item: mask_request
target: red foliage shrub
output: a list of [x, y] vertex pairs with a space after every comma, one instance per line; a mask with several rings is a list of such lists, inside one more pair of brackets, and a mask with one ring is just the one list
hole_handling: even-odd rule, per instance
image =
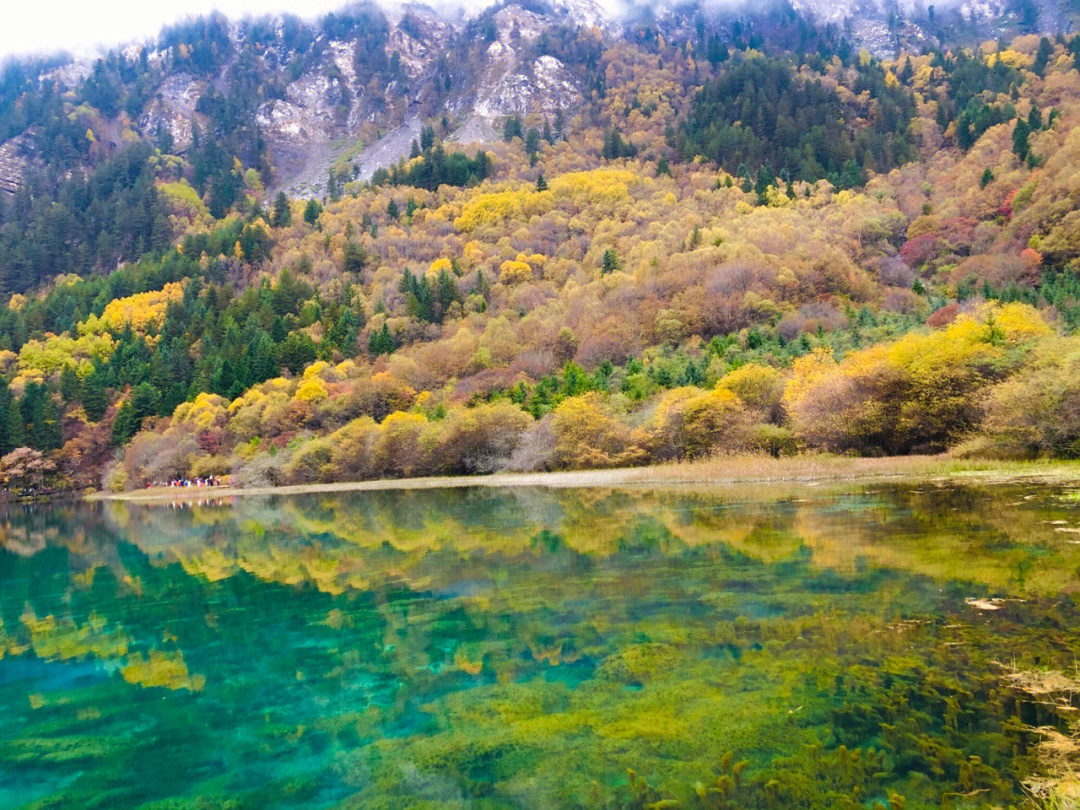
[[942, 239], [936, 233], [925, 233], [906, 241], [900, 251], [900, 257], [910, 268], [918, 268], [941, 253], [945, 246]]
[[959, 313], [960, 308], [958, 303], [952, 302], [937, 310], [928, 317], [926, 321], [927, 326], [934, 328], [938, 328], [953, 322]]

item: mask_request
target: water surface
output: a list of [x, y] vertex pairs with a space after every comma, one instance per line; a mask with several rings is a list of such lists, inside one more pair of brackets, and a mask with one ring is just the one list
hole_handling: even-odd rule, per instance
[[1023, 803], [1023, 780], [1040, 772], [1035, 725], [1063, 727], [1061, 717], [1012, 687], [1009, 674], [1020, 670], [1073, 670], [1080, 639], [1080, 499], [1076, 490], [1042, 484], [967, 486], [925, 484], [847, 488], [744, 487], [713, 491], [465, 489], [244, 498], [222, 505], [77, 504], [6, 511], [0, 530], [0, 808], [525, 808], [1006, 807]]

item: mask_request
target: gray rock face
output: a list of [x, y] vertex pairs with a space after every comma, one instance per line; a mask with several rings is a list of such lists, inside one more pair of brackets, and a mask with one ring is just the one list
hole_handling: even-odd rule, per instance
[[[385, 48], [387, 60], [396, 53], [404, 81], [387, 85], [375, 84], [371, 76], [357, 74], [356, 41], [330, 41], [321, 61], [287, 86], [285, 98], [266, 102], [258, 110], [256, 122], [268, 140], [276, 173], [275, 186], [298, 196], [320, 196], [331, 165], [350, 155], [357, 179], [368, 180], [374, 172], [406, 158], [425, 121], [446, 117], [454, 131], [450, 139], [471, 144], [489, 142], [497, 137], [503, 117], [512, 114], [554, 116], [557, 110], [572, 111], [583, 98], [571, 71], [552, 55], [536, 55], [533, 46], [542, 33], [565, 19], [546, 17], [512, 4], [495, 13], [496, 38], [488, 44], [471, 42], [464, 21], [449, 21], [429, 11], [412, 7], [392, 21]], [[454, 88], [448, 93], [440, 86], [442, 69], [458, 53], [471, 49], [480, 55], [455, 77]], [[566, 0], [577, 3], [585, 20], [601, 20], [599, 8], [589, 0]]]
[[168, 77], [163, 81], [138, 122], [141, 132], [148, 138], [156, 139], [161, 131], [171, 136], [174, 149], [181, 154], [189, 148], [193, 139], [193, 122], [198, 121], [201, 128], [206, 126], [205, 118], [196, 113], [196, 104], [209, 85], [205, 82], [197, 81], [189, 73], [181, 72]]
[[11, 139], [0, 145], [0, 193], [7, 195], [13, 195], [21, 186], [26, 172], [31, 165], [32, 138], [30, 132]]
[[534, 59], [524, 56], [528, 49], [549, 26], [549, 21], [518, 6], [508, 6], [495, 14], [498, 36], [487, 48], [483, 69], [471, 96], [463, 99], [466, 115], [479, 117], [489, 123], [510, 114], [539, 114], [551, 116], [559, 109], [573, 108], [580, 100], [580, 92], [566, 66], [554, 56], [542, 55]]

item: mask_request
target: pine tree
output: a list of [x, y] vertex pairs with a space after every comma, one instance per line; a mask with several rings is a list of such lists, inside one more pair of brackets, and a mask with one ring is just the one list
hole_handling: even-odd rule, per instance
[[620, 268], [618, 257], [614, 249], [609, 248], [603, 253], [601, 269], [602, 274], [608, 274], [614, 272]]
[[1013, 151], [1022, 162], [1028, 157], [1029, 147], [1028, 140], [1030, 133], [1030, 128], [1027, 122], [1021, 118], [1015, 124], [1012, 137], [1013, 143]]
[[276, 227], [284, 227], [291, 224], [291, 212], [288, 199], [283, 191], [279, 191], [275, 198], [271, 215], [271, 224]]
[[56, 405], [49, 393], [45, 390], [42, 400], [40, 425], [35, 425], [34, 447], [43, 452], [60, 449], [63, 445], [63, 439], [59, 413]]
[[530, 166], [535, 166], [540, 148], [541, 134], [537, 128], [533, 127], [528, 130], [525, 139], [525, 148], [530, 160]]
[[507, 142], [511, 141], [515, 137], [522, 138], [523, 131], [523, 127], [521, 118], [515, 114], [506, 118], [504, 123], [503, 140]]
[[536, 186], [536, 190], [540, 192], [548, 190], [548, 185], [546, 181], [542, 172], [537, 176]]
[[79, 379], [73, 367], [69, 365], [65, 365], [61, 371], [60, 386], [60, 392], [65, 403], [70, 404], [78, 400], [81, 392], [81, 387]]
[[363, 268], [367, 260], [367, 254], [363, 247], [358, 243], [350, 239], [346, 243], [344, 250], [344, 255], [343, 268], [345, 272], [354, 273], [359, 273]]
[[308, 200], [304, 212], [304, 219], [307, 224], [314, 226], [322, 212], [322, 207], [317, 200], [313, 198]]
[[105, 389], [105, 383], [100, 370], [96, 369], [83, 381], [83, 387], [81, 398], [84, 410], [88, 419], [93, 422], [98, 422], [106, 412], [108, 405]]
[[7, 452], [26, 445], [26, 440], [25, 425], [18, 407], [12, 406], [9, 410], [7, 418], [4, 424], [4, 446], [9, 448]]
[[19, 410], [12, 394], [6, 382], [0, 377], [0, 456], [5, 455], [25, 443], [22, 419]]
[[373, 358], [383, 354], [390, 354], [396, 348], [392, 337], [389, 333], [387, 325], [384, 323], [380, 331], [372, 332], [369, 341], [368, 349], [369, 353]]
[[1049, 39], [1045, 36], [1041, 38], [1038, 50], [1032, 67], [1032, 71], [1041, 77], [1044, 73], [1050, 59], [1053, 54], [1053, 46]]
[[439, 273], [436, 283], [436, 297], [442, 312], [443, 316], [451, 304], [460, 299], [460, 295], [456, 284], [451, 276], [444, 267]]
[[762, 165], [758, 170], [754, 189], [758, 196], [759, 203], [763, 205], [767, 202], [767, 194], [768, 188], [775, 185], [776, 181], [775, 176], [769, 167]]
[[137, 431], [138, 427], [134, 417], [134, 412], [129, 399], [125, 400], [118, 410], [111, 429], [111, 440], [113, 444], [120, 446], [125, 445]]

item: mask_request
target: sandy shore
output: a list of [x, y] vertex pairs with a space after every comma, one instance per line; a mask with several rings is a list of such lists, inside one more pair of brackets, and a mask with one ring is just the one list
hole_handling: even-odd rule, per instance
[[499, 473], [490, 475], [431, 477], [295, 485], [271, 487], [153, 488], [120, 493], [93, 493], [86, 496], [89, 500], [118, 500], [138, 502], [168, 501], [239, 496], [304, 494], [308, 493], [476, 487], [541, 487], [564, 488], [625, 487], [707, 487], [746, 483], [803, 483], [809, 485], [826, 483], [919, 480], [977, 480], [987, 482], [1027, 479], [1080, 482], [1080, 462], [1026, 462], [960, 461], [943, 456], [855, 458], [821, 455], [812, 455], [778, 459], [758, 456], [719, 458], [700, 462], [617, 469], [535, 473]]

